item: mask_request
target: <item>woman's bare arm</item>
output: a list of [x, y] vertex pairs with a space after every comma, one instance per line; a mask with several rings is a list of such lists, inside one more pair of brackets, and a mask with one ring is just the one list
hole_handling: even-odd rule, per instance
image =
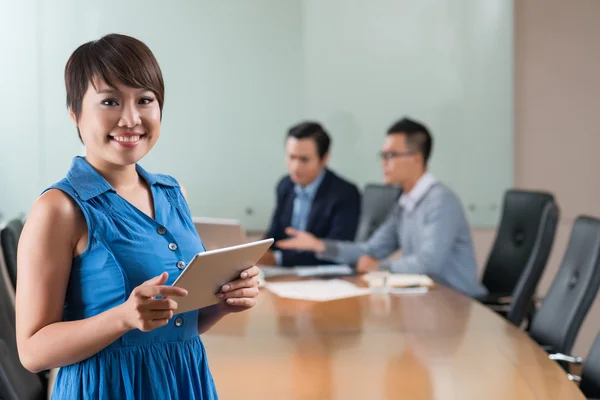
[[176, 304], [173, 300], [164, 299], [156, 300], [153, 296], [186, 295], [182, 289], [161, 286], [166, 280], [166, 274], [156, 277], [136, 288], [125, 303], [88, 319], [66, 322], [62, 321], [65, 297], [73, 256], [85, 249], [87, 241], [87, 227], [85, 219], [77, 205], [65, 194], [58, 190], [49, 190], [35, 203], [24, 227], [19, 244], [18, 255], [18, 274], [16, 300], [17, 341], [20, 359], [25, 368], [33, 372], [69, 365], [90, 357], [109, 345], [131, 329], [151, 330], [166, 324], [173, 314]]

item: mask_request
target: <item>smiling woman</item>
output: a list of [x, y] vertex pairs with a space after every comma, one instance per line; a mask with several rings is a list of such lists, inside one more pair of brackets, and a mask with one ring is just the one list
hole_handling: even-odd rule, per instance
[[99, 155], [117, 165], [125, 165], [133, 163], [140, 159], [148, 153], [156, 143], [160, 135], [160, 119], [161, 111], [155, 98], [157, 97], [150, 89], [144, 88], [137, 89], [120, 83], [111, 84], [99, 78], [93, 78], [83, 98], [83, 112], [77, 115], [71, 110], [71, 117], [78, 127], [81, 138], [86, 147], [88, 160], [93, 163]]
[[157, 141], [160, 135], [160, 124], [164, 100], [164, 82], [159, 65], [149, 48], [134, 38], [123, 35], [109, 35], [101, 40], [81, 45], [71, 56], [65, 68], [65, 83], [67, 91], [67, 102], [72, 120], [77, 126], [79, 137], [86, 146], [88, 157], [103, 151], [107, 145], [118, 145], [114, 148], [136, 149], [136, 152], [116, 152], [107, 158], [116, 164], [131, 163], [147, 154]]
[[102, 399], [125, 398], [164, 398], [213, 399], [217, 396], [200, 335], [226, 314], [246, 310], [254, 306], [258, 295], [257, 266], [243, 271], [239, 278], [225, 285], [215, 297], [221, 301], [217, 305], [177, 314], [177, 304], [170, 296], [186, 296], [186, 290], [171, 285], [194, 255], [205, 250], [193, 223], [184, 188], [171, 176], [147, 173], [138, 163], [155, 145], [160, 135], [164, 85], [158, 62], [145, 44], [132, 37], [113, 34], [80, 46], [68, 60], [65, 71], [68, 108], [86, 150], [86, 157], [75, 157], [67, 176], [47, 189], [33, 206], [19, 243], [16, 309], [18, 351], [22, 364], [32, 372], [61, 367], [55, 383], [53, 398], [85, 398]]

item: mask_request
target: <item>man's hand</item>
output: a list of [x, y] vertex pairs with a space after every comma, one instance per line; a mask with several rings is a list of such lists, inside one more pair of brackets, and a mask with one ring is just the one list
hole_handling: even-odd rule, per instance
[[323, 252], [325, 249], [324, 243], [320, 240], [310, 233], [303, 231], [299, 231], [288, 226], [284, 232], [291, 237], [288, 239], [284, 239], [276, 242], [276, 246], [281, 249], [298, 250], [317, 252]]
[[379, 264], [380, 264], [378, 260], [367, 255], [362, 255], [359, 259], [356, 265], [356, 271], [359, 273], [366, 273], [374, 271], [377, 271], [379, 268]]

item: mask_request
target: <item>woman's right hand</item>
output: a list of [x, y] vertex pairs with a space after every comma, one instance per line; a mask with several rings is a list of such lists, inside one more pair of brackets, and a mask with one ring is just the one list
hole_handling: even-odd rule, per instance
[[[124, 324], [128, 330], [138, 329], [144, 332], [148, 332], [154, 329], [167, 325], [177, 308], [177, 302], [167, 297], [172, 296], [177, 296], [182, 297], [187, 295], [187, 291], [182, 288], [171, 286], [163, 286], [168, 278], [168, 272], [163, 272], [162, 274], [153, 278], [134, 288], [127, 301], [121, 305], [123, 313]], [[163, 297], [157, 300], [156, 297]]]

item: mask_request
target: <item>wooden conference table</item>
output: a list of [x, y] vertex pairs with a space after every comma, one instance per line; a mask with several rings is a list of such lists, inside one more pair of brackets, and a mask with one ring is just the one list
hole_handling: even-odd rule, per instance
[[574, 383], [569, 381], [564, 371], [547, 356], [527, 335], [484, 306], [445, 287], [438, 286], [426, 294], [402, 295], [374, 294], [325, 302], [316, 302], [282, 299], [262, 287], [258, 303], [252, 311], [228, 316], [203, 336], [211, 368], [221, 399], [410, 399], [510, 400], [527, 399], [584, 399]]

